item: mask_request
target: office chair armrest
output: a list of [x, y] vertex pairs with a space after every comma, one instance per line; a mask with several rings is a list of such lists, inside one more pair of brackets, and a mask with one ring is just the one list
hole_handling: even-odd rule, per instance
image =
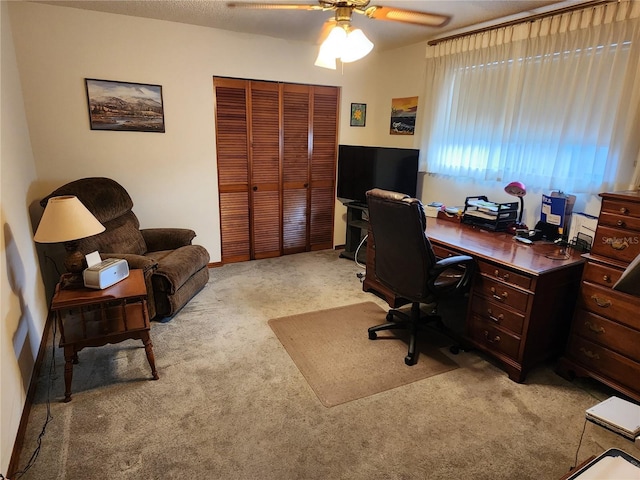
[[[464, 255], [460, 255], [445, 258], [435, 263], [430, 272], [430, 277], [434, 280], [430, 282], [430, 286], [441, 294], [443, 293], [458, 292], [463, 293], [470, 285], [474, 272], [475, 262], [472, 257]], [[450, 284], [444, 287], [436, 287], [435, 283], [438, 277], [448, 270], [457, 268], [455, 267], [463, 267], [459, 270], [465, 270], [459, 276], [458, 282]]]

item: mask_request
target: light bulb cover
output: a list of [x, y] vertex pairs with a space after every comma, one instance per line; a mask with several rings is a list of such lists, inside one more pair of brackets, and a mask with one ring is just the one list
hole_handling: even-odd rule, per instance
[[362, 30], [358, 29], [354, 29], [348, 33], [342, 54], [340, 58], [342, 62], [347, 63], [356, 61], [364, 57], [370, 53], [374, 45], [366, 36]]

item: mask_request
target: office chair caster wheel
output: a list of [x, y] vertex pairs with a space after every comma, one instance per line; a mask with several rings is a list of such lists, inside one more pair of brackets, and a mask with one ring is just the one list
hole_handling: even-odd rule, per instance
[[393, 314], [390, 312], [389, 311], [386, 315], [386, 321], [389, 322], [393, 322], [394, 320]]
[[373, 331], [369, 331], [368, 334], [369, 339], [371, 340], [375, 340], [377, 337], [377, 333]]
[[404, 360], [406, 365], [408, 366], [412, 366], [416, 363], [414, 357], [410, 355], [407, 355]]

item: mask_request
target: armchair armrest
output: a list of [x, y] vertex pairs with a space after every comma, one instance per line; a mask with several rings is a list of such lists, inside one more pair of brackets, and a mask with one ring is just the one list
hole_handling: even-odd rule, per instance
[[189, 229], [175, 228], [151, 228], [149, 229], [142, 229], [140, 230], [147, 246], [147, 250], [150, 251], [173, 250], [183, 246], [190, 245], [196, 234], [193, 230]]
[[140, 255], [134, 254], [112, 253], [101, 254], [102, 259], [111, 258], [115, 258], [122, 259], [126, 260], [129, 266], [129, 269], [142, 269], [146, 279], [148, 275], [151, 270], [151, 273], [157, 269], [158, 263], [154, 260], [150, 258]]
[[[430, 272], [430, 288], [440, 294], [456, 292], [464, 293], [470, 285], [473, 275], [475, 267], [475, 261], [471, 256], [459, 255], [445, 258], [435, 263]], [[436, 282], [445, 274], [454, 281], [444, 282], [439, 286]]]

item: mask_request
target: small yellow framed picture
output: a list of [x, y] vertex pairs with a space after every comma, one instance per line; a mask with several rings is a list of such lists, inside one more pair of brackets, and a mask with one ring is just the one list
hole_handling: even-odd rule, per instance
[[350, 126], [361, 127], [365, 127], [366, 117], [366, 104], [360, 103], [351, 103], [351, 107]]

